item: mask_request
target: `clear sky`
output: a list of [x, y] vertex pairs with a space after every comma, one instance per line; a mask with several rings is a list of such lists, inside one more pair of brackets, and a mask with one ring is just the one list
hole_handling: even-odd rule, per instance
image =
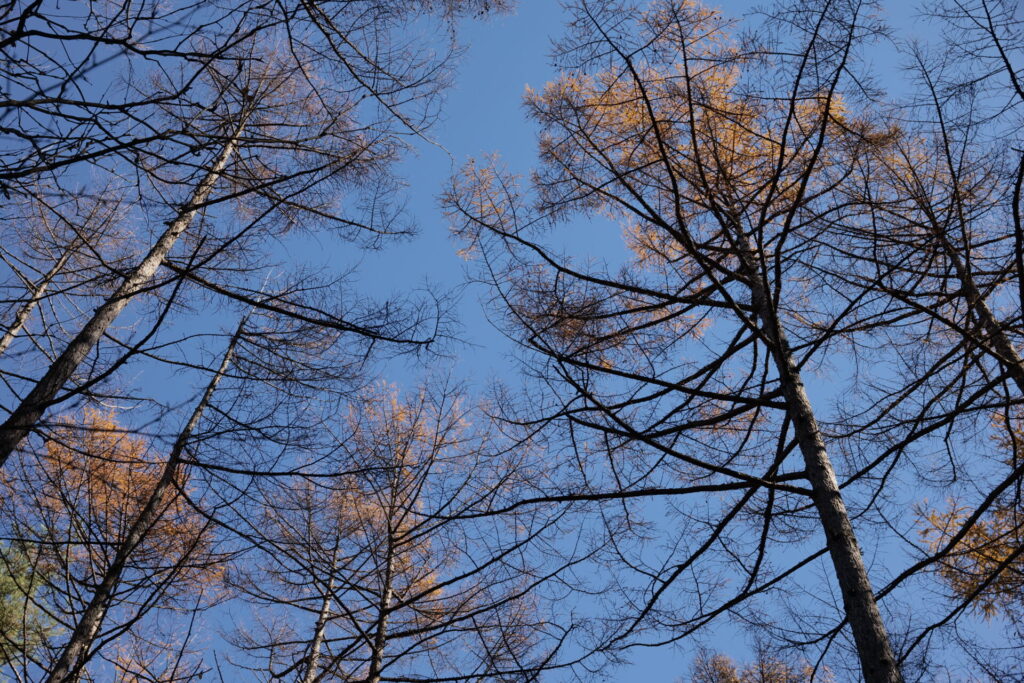
[[[441, 289], [455, 289], [465, 282], [466, 262], [456, 254], [457, 245], [450, 236], [437, 200], [446, 180], [467, 158], [498, 152], [513, 171], [528, 172], [535, 160], [535, 133], [520, 104], [526, 85], [537, 87], [552, 79], [555, 73], [549, 64], [550, 40], [561, 32], [564, 14], [556, 0], [523, 0], [515, 13], [482, 21], [463, 21], [459, 37], [466, 50], [461, 56], [454, 86], [447, 94], [442, 121], [429, 132], [437, 147], [420, 143], [418, 155], [398, 167], [409, 184], [409, 211], [421, 231], [413, 241], [389, 245], [384, 251], [368, 255], [360, 266], [360, 277], [365, 283], [364, 291], [381, 296], [389, 291], [404, 292], [428, 282]], [[507, 376], [510, 367], [503, 355], [509, 350], [507, 340], [486, 321], [479, 299], [487, 293], [482, 287], [471, 287], [462, 293], [458, 309], [460, 338], [471, 346], [457, 351], [456, 373], [481, 380], [491, 376]]]

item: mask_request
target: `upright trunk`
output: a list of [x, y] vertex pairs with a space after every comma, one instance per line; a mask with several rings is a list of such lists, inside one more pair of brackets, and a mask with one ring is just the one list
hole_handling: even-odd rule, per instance
[[866, 683], [902, 683], [902, 677], [884, 625], [852, 526], [822, 436], [783, 328], [778, 320], [767, 292], [764, 287], [752, 252], [741, 253], [741, 262], [751, 285], [752, 303], [772, 347], [773, 360], [777, 369], [790, 420], [804, 461], [806, 474], [842, 595], [845, 614], [851, 628]]
[[23, 328], [28, 319], [44, 295], [53, 279], [69, 260], [76, 245], [71, 244], [38, 283], [32, 287], [29, 298], [17, 312], [11, 325], [0, 338], [0, 356], [4, 353]]
[[317, 672], [321, 656], [321, 650], [325, 635], [326, 625], [329, 617], [331, 598], [335, 583], [334, 572], [337, 549], [335, 555], [332, 559], [331, 573], [324, 593], [314, 632], [314, 636], [311, 646], [302, 683], [314, 683], [317, 677]]
[[367, 683], [380, 683], [384, 652], [387, 636], [387, 629], [390, 606], [393, 594], [394, 550], [393, 536], [389, 530], [386, 552], [385, 570], [382, 584], [380, 601], [378, 605], [378, 613], [369, 669], [367, 677]]
[[46, 679], [47, 683], [63, 683], [77, 680], [81, 669], [88, 659], [87, 655], [101, 626], [114, 592], [119, 583], [128, 559], [161, 516], [166, 494], [174, 487], [184, 449], [196, 428], [216, 389], [231, 363], [237, 343], [241, 336], [244, 323], [244, 319], [233, 335], [217, 372], [211, 379], [185, 427], [179, 434], [166, 461], [160, 477], [144, 507], [132, 524], [123, 540], [118, 547], [113, 560], [106, 570], [89, 603], [76, 625], [58, 660]]
[[224, 144], [207, 173], [196, 187], [188, 201], [149, 251], [147, 255], [108, 299], [96, 309], [88, 322], [52, 364], [44, 375], [0, 427], [0, 468], [21, 441], [36, 425], [55, 397], [127, 304], [151, 279], [178, 239], [188, 227], [200, 207], [205, 204], [237, 146], [245, 118]]

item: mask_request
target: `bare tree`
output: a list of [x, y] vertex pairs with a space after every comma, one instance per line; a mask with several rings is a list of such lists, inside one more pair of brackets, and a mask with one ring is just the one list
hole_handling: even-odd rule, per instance
[[[62, 419], [49, 434], [41, 453], [23, 448], [7, 475], [5, 535], [26, 547], [41, 547], [34, 576], [43, 589], [30, 602], [62, 628], [52, 630], [43, 650], [22, 667], [25, 676], [64, 680], [111, 675], [111, 666], [122, 675], [195, 677], [208, 669], [190, 642], [194, 630], [208, 627], [201, 614], [227, 596], [219, 584], [226, 560], [239, 549], [225, 523], [232, 517], [223, 507], [256, 478], [301, 476], [306, 469], [297, 458], [328, 442], [318, 414], [332, 409], [360, 380], [359, 365], [328, 329], [251, 310], [234, 334], [213, 338], [224, 347], [206, 370], [209, 380], [193, 400], [178, 434], [162, 447], [159, 424], [118, 425], [96, 408], [86, 410], [85, 420]], [[178, 411], [159, 411], [171, 422]]]
[[[415, 305], [365, 302], [346, 287], [344, 273], [313, 273], [280, 257], [281, 244], [299, 234], [318, 234], [369, 249], [411, 232], [400, 212], [400, 184], [390, 168], [435, 119], [454, 47], [453, 23], [462, 15], [503, 10], [505, 2], [232, 2], [176, 4], [116, 3], [69, 9], [34, 3], [8, 7], [0, 19], [6, 78], [0, 110], [10, 142], [0, 164], [4, 191], [38, 209], [46, 230], [75, 238], [40, 248], [26, 230], [17, 230], [21, 243], [5, 240], [5, 263], [21, 291], [11, 297], [5, 348], [38, 316], [26, 343], [4, 356], [5, 403], [11, 407], [2, 431], [0, 461], [16, 455], [4, 504], [15, 512], [4, 529], [15, 542], [49, 544], [35, 572], [48, 589], [30, 599], [65, 629], [48, 641], [44, 653], [22, 658], [20, 673], [63, 681], [104, 674], [103, 659], [125, 676], [189, 678], [204, 668], [187, 658], [192, 625], [175, 621], [182, 634], [176, 654], [160, 643], [155, 622], [169, 603], [194, 616], [213, 596], [188, 609], [177, 601], [196, 566], [217, 567], [207, 548], [211, 531], [224, 529], [217, 504], [204, 505], [212, 490], [229, 502], [240, 479], [300, 472], [293, 450], [311, 451], [319, 407], [336, 402], [384, 346], [419, 348], [443, 334], [431, 297]], [[202, 363], [212, 314], [237, 315], [240, 308], [260, 320], [230, 370]], [[169, 392], [136, 384], [130, 369], [142, 369], [154, 388], [166, 372], [201, 373], [209, 389], [183, 417]], [[95, 414], [97, 403], [133, 406], [130, 425], [78, 429], [67, 420], [77, 400]], [[114, 529], [77, 504], [106, 484], [108, 500], [127, 487], [137, 505], [119, 509]], [[149, 567], [161, 532], [177, 515], [195, 523], [166, 549], [182, 551]], [[407, 40], [406, 26], [427, 20], [441, 29], [434, 39]], [[229, 388], [213, 408], [209, 393], [226, 371]], [[114, 220], [119, 240], [105, 240], [95, 224]], [[45, 520], [26, 502], [49, 491]], [[64, 414], [47, 425], [46, 413], [59, 404]], [[244, 441], [250, 446], [243, 456], [224, 454]], [[41, 315], [42, 301], [63, 315]], [[17, 217], [8, 204], [4, 218], [10, 226]], [[171, 434], [160, 456], [161, 429]], [[48, 569], [58, 565], [67, 570], [55, 579]]]
[[[830, 443], [804, 381], [807, 373], [833, 362], [845, 341], [898, 315], [871, 290], [823, 278], [817, 261], [829, 258], [827, 231], [846, 211], [841, 186], [871, 138], [844, 108], [865, 92], [855, 70], [859, 48], [880, 30], [863, 2], [782, 4], [748, 40], [733, 40], [722, 15], [689, 2], [653, 2], [643, 10], [630, 4], [581, 2], [558, 55], [565, 75], [527, 98], [530, 115], [541, 125], [541, 164], [528, 191], [497, 165], [468, 166], [447, 197], [455, 228], [478, 250], [512, 335], [534, 354], [533, 370], [550, 390], [548, 401], [516, 419], [549, 424], [574, 436], [578, 500], [601, 495], [612, 501], [661, 498], [678, 513], [678, 527], [665, 530], [666, 556], [651, 560], [621, 544], [622, 568], [634, 567], [639, 586], [622, 579], [626, 613], [605, 649], [625, 647], [644, 626], [668, 632], [655, 643], [677, 640], [791, 577], [822, 553], [820, 549], [777, 567], [773, 542], [786, 537], [794, 548], [807, 541], [812, 518], [841, 596], [837, 618], [849, 626], [865, 681], [901, 681], [900, 667], [877, 602], [848, 505], [852, 482], [837, 475], [833, 456], [844, 444]], [[604, 214], [622, 225], [632, 256], [619, 271], [580, 263], [544, 244], [543, 229], [577, 214]], [[724, 579], [709, 567], [731, 563], [736, 573], [732, 590], [719, 596]], [[671, 589], [701, 596], [697, 604], [667, 605]], [[622, 515], [641, 515], [639, 503]], [[692, 588], [677, 588], [689, 576]], [[868, 481], [867, 498], [877, 491]]]
[[[1022, 469], [1015, 432], [1024, 391], [1024, 362], [1020, 356], [1024, 233], [1021, 228], [1020, 205], [1024, 165], [1015, 141], [1020, 139], [1019, 115], [1024, 102], [1018, 65], [1021, 52], [1020, 21], [1012, 4], [984, 0], [974, 3], [934, 3], [928, 8], [934, 25], [945, 33], [944, 41], [903, 46], [916, 85], [906, 98], [861, 118], [858, 133], [868, 141], [842, 191], [854, 216], [834, 223], [829, 239], [839, 257], [821, 268], [847, 284], [884, 296], [889, 311], [899, 310], [898, 324], [886, 325], [858, 341], [878, 363], [860, 384], [867, 400], [848, 413], [843, 432], [870, 444], [859, 477], [880, 466], [888, 473], [911, 461], [920, 483], [947, 498], [945, 511], [920, 503], [915, 521], [929, 538], [924, 547], [912, 532], [906, 545], [915, 560], [879, 592], [886, 595], [931, 569], [947, 580], [968, 565], [972, 548], [984, 547], [994, 529], [1003, 529], [994, 542], [1005, 562], [979, 564], [962, 578], [974, 582], [971, 590], [957, 590], [918, 627], [902, 654], [905, 659], [944, 633], [947, 642], [961, 645], [971, 639], [961, 617], [990, 602], [1007, 569], [1023, 551], [1014, 548], [1014, 509], [1019, 509]], [[966, 646], [983, 671], [1000, 660], [1001, 642], [993, 644], [991, 657], [977, 657], [981, 645]]]
[[[80, 422], [66, 421], [64, 429], [56, 429], [37, 458], [24, 459], [5, 481], [5, 512], [12, 516], [5, 524], [5, 531], [24, 547], [35, 548], [33, 574], [40, 589], [32, 598], [33, 605], [53, 624], [42, 648], [25, 662], [10, 662], [8, 670], [36, 679], [56, 659], [52, 680], [78, 680], [85, 655], [96, 638], [111, 643], [154, 608], [192, 603], [192, 593], [217, 574], [218, 558], [212, 551], [209, 523], [189, 507], [181, 495], [165, 496], [156, 502], [150, 493], [159, 489], [163, 476], [146, 440], [127, 433], [107, 415], [89, 410]], [[119, 606], [131, 615], [112, 629], [100, 630], [105, 615]], [[66, 634], [61, 626], [71, 631], [67, 645], [50, 657], [52, 647]], [[138, 521], [143, 518], [151, 524], [140, 535]], [[159, 516], [148, 510], [159, 503]]]
[[453, 387], [438, 383], [404, 396], [385, 384], [363, 394], [343, 418], [339, 456], [328, 462], [344, 469], [263, 487], [246, 525], [238, 523], [254, 549], [228, 576], [252, 611], [232, 638], [241, 652], [236, 663], [270, 680], [292, 676], [301, 681], [358, 680], [370, 683], [392, 680], [531, 680], [554, 662], [563, 627], [551, 621], [535, 593], [554, 570], [540, 571], [530, 544], [550, 536], [557, 520], [534, 514], [512, 517], [471, 514], [495, 504], [512, 473], [500, 466], [511, 464], [487, 431], [468, 422], [477, 417]]
[[38, 318], [39, 339], [29, 341], [35, 345], [56, 342], [57, 334], [45, 335], [47, 328], [58, 328], [68, 323], [50, 303], [55, 300], [89, 296], [109, 282], [110, 270], [119, 266], [116, 249], [109, 248], [119, 239], [120, 219], [124, 211], [116, 197], [105, 196], [101, 191], [97, 197], [61, 196], [51, 197], [45, 189], [39, 188], [34, 197], [21, 202], [16, 211], [12, 211], [4, 232], [11, 238], [0, 252], [0, 258], [14, 280], [4, 288], [8, 293], [4, 301], [8, 308], [4, 332], [0, 340], [0, 355], [5, 354], [33, 317]]
[[[30, 179], [39, 186], [42, 173], [53, 188], [88, 170], [118, 181], [111, 191], [133, 196], [133, 248], [138, 256], [133, 268], [117, 269], [119, 281], [53, 357], [40, 377], [11, 390], [19, 396], [0, 432], [0, 463], [37, 427], [49, 406], [87, 390], [140, 352], [137, 340], [108, 346], [105, 362], [101, 342], [121, 312], [144, 293], [164, 298], [165, 311], [153, 315], [149, 338], [165, 329], [160, 321], [195, 288], [229, 303], [257, 304], [366, 339], [367, 344], [423, 347], [437, 336], [437, 313], [423, 300], [421, 310], [408, 310], [393, 301], [378, 306], [352, 306], [358, 299], [345, 292], [346, 306], [317, 307], [313, 294], [294, 300], [266, 302], [256, 295], [274, 263], [275, 241], [296, 228], [327, 230], [349, 241], [375, 246], [387, 238], [408, 233], [407, 226], [397, 223], [395, 198], [398, 183], [389, 168], [408, 147], [407, 136], [422, 136], [437, 112], [438, 95], [446, 83], [446, 61], [454, 48], [442, 32], [438, 45], [444, 50], [407, 42], [398, 35], [408, 23], [429, 16], [445, 27], [466, 13], [505, 9], [505, 2], [187, 3], [166, 16], [155, 6], [112, 3], [107, 14], [88, 11], [48, 16], [48, 9], [33, 4], [9, 19], [8, 48], [36, 53], [48, 42], [79, 41], [111, 54], [102, 58], [88, 51], [80, 65], [46, 61], [46, 74], [12, 76], [12, 88], [81, 87], [96, 58], [122, 64], [131, 78], [109, 90], [125, 100], [109, 103], [102, 88], [95, 103], [33, 96], [6, 102], [11, 112], [22, 113], [41, 97], [47, 101], [39, 117], [47, 134], [62, 141], [54, 161], [44, 159], [39, 170], [21, 168], [15, 159], [11, 177]], [[106, 136], [90, 151], [91, 141], [51, 130], [81, 115], [85, 128]], [[90, 108], [113, 112], [116, 121], [102, 121], [81, 110]], [[131, 67], [159, 55], [157, 67], [140, 69], [138, 78]], [[297, 284], [324, 297], [326, 287]], [[92, 369], [83, 367], [85, 358], [95, 358]], [[164, 223], [150, 235], [150, 225]]]
[[120, 582], [128, 559], [154, 528], [165, 511], [177, 488], [181, 487], [181, 462], [186, 445], [197, 428], [217, 386], [229, 368], [236, 345], [244, 330], [244, 320], [232, 337], [219, 367], [207, 386], [174, 444], [144, 505], [118, 543], [116, 552], [104, 572], [86, 608], [79, 618], [60, 656], [49, 672], [48, 681], [76, 680], [80, 670], [87, 660], [86, 655], [97, 635], [108, 607], [112, 600], [114, 591]]

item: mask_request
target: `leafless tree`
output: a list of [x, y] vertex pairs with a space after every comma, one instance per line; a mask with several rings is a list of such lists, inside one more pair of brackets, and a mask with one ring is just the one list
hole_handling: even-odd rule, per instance
[[[1024, 269], [1024, 232], [1021, 227], [1020, 204], [1024, 167], [1018, 144], [1024, 95], [1019, 79], [1020, 23], [1012, 3], [982, 1], [975, 3], [937, 3], [930, 6], [931, 24], [946, 35], [941, 43], [903, 45], [916, 86], [905, 99], [876, 109], [871, 120], [864, 119], [861, 134], [870, 140], [843, 191], [856, 217], [834, 222], [830, 238], [838, 257], [821, 267], [846, 283], [884, 295], [889, 310], [900, 309], [898, 324], [882, 326], [859, 342], [878, 365], [864, 373], [862, 406], [848, 411], [842, 432], [870, 444], [859, 477], [880, 466], [888, 474], [912, 462], [919, 483], [943, 492], [945, 509], [923, 509], [916, 517], [919, 533], [930, 534], [926, 545], [910, 530], [907, 546], [916, 559], [879, 592], [886, 595], [930, 569], [947, 578], [996, 527], [1003, 530], [999, 562], [979, 565], [969, 589], [962, 582], [919, 626], [902, 657], [924, 650], [944, 631], [948, 643], [965, 643], [969, 630], [956, 629], [963, 616], [986, 604], [1024, 551], [1015, 542], [1023, 470], [1018, 452], [1020, 403], [1024, 395], [1024, 364], [1019, 353]], [[1002, 657], [992, 657], [981, 668], [998, 667]], [[894, 513], [888, 523], [899, 524]]]
[[531, 680], [561, 660], [555, 656], [565, 635], [565, 620], [553, 618], [536, 593], [559, 568], [540, 568], [531, 544], [549, 541], [559, 519], [533, 513], [512, 516], [477, 513], [494, 507], [514, 473], [516, 452], [501, 453], [499, 440], [468, 420], [480, 418], [452, 386], [433, 382], [404, 397], [386, 384], [364, 393], [342, 418], [339, 456], [319, 465], [324, 476], [266, 483], [244, 509], [253, 511], [238, 523], [253, 548], [228, 576], [251, 610], [231, 639], [241, 651], [235, 662], [263, 679], [293, 677], [301, 681], [357, 680], [375, 683], [392, 680]]
[[[818, 557], [829, 556], [838, 593], [836, 618], [849, 628], [866, 681], [901, 681], [900, 665], [874, 592], [853, 520], [871, 508], [849, 508], [848, 501], [870, 501], [880, 483], [837, 468], [834, 457], [845, 448], [824, 431], [804, 378], [829, 365], [851, 337], [896, 319], [900, 312], [875, 291], [824, 278], [817, 263], [829, 259], [827, 230], [847, 212], [841, 189], [872, 136], [843, 107], [873, 93], [858, 76], [857, 53], [881, 30], [865, 2], [779, 4], [753, 37], [732, 39], [728, 21], [715, 11], [688, 2], [656, 2], [641, 8], [628, 3], [581, 2], [558, 56], [565, 75], [527, 98], [530, 113], [541, 128], [541, 165], [528, 189], [496, 165], [471, 165], [456, 179], [447, 199], [456, 229], [479, 254], [512, 336], [529, 350], [532, 370], [550, 393], [513, 419], [563, 431], [578, 462], [574, 488], [580, 501], [603, 497], [627, 519], [637, 518], [634, 549], [619, 536], [622, 622], [604, 643], [606, 651], [628, 646], [646, 627], [659, 632], [647, 644], [673, 642], [789, 580]], [[631, 258], [618, 270], [582, 262], [545, 244], [544, 230], [578, 215], [607, 215], [624, 227]], [[661, 525], [663, 555], [647, 557], [643, 511], [656, 500], [664, 501], [674, 523]], [[797, 622], [789, 637], [796, 642], [818, 627]], [[728, 582], [720, 572], [723, 563], [734, 569]], [[781, 561], [777, 541], [791, 550]]]
[[[371, 2], [287, 3], [268, 2], [186, 3], [166, 11], [151, 3], [116, 3], [65, 10], [34, 2], [7, 8], [5, 44], [13, 56], [5, 111], [12, 117], [36, 116], [39, 126], [19, 125], [28, 142], [8, 160], [8, 179], [20, 179], [22, 195], [46, 185], [57, 197], [73, 195], [70, 185], [91, 181], [83, 175], [100, 176], [106, 191], [125, 199], [134, 266], [107, 265], [118, 279], [52, 357], [37, 360], [46, 370], [34, 381], [21, 374], [0, 444], [1, 463], [38, 423], [48, 408], [109, 376], [139, 350], [139, 341], [116, 340], [104, 358], [103, 340], [124, 309], [144, 294], [162, 298], [166, 309], [151, 316], [161, 321], [196, 288], [219, 300], [261, 306], [319, 322], [368, 344], [422, 347], [437, 337], [437, 316], [429, 299], [417, 311], [393, 302], [365, 306], [327, 277], [320, 287], [296, 273], [292, 284], [308, 296], [268, 303], [256, 295], [270, 270], [300, 271], [276, 262], [275, 250], [288, 232], [326, 230], [348, 242], [374, 246], [409, 229], [398, 221], [397, 182], [390, 169], [414, 136], [424, 136], [436, 113], [454, 43], [442, 33], [434, 46], [405, 40], [403, 27], [428, 17], [448, 30], [461, 15], [506, 9], [506, 2], [453, 1], [414, 3]], [[90, 87], [79, 99], [52, 96], [51, 89], [85, 90], [98, 62], [125, 75], [122, 83]], [[157, 335], [163, 325], [156, 323], [148, 336]], [[46, 50], [47, 59], [29, 59]], [[58, 141], [51, 155], [48, 140]]]
[[[454, 51], [454, 22], [465, 15], [505, 10], [508, 3], [452, 0], [446, 2], [317, 2], [113, 3], [65, 7], [33, 2], [9, 4], [0, 17], [5, 76], [0, 112], [6, 145], [0, 165], [4, 193], [18, 200], [4, 207], [4, 277], [12, 284], [3, 338], [6, 421], [0, 429], [0, 464], [9, 460], [6, 536], [11, 542], [50, 548], [35, 554], [46, 590], [34, 599], [60, 627], [41, 655], [22, 653], [21, 674], [66, 681], [93, 675], [93, 664], [104, 659], [124, 676], [189, 678], [204, 670], [187, 662], [188, 636], [179, 640], [177, 655], [157, 641], [151, 616], [168, 603], [194, 615], [179, 602], [188, 575], [202, 567], [215, 571], [220, 557], [207, 546], [228, 534], [221, 513], [255, 477], [305, 476], [295, 452], [313, 453], [323, 411], [351, 391], [380, 351], [421, 348], [444, 335], [438, 296], [416, 301], [367, 302], [349, 289], [345, 271], [315, 272], [282, 257], [282, 246], [309, 234], [369, 249], [411, 232], [400, 211], [400, 184], [391, 167], [435, 119]], [[223, 364], [200, 360], [223, 338], [213, 316], [249, 316], [254, 326], [231, 341]], [[172, 372], [200, 378], [207, 390], [194, 401], [179, 401], [157, 387]], [[174, 521], [190, 524], [166, 550], [181, 553], [147, 565]], [[442, 30], [414, 41], [405, 28], [425, 21]], [[126, 425], [115, 424], [100, 405], [130, 407]], [[106, 498], [119, 514], [97, 513], [88, 496]], [[40, 218], [32, 231], [17, 226], [27, 210]], [[125, 508], [113, 504], [118, 494], [126, 494]]]

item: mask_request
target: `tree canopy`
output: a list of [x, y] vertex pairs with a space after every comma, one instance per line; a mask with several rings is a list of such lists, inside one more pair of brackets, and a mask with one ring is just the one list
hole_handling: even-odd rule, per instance
[[[540, 9], [506, 0], [245, 0], [73, 3], [28, 1], [0, 8], [0, 382], [0, 667], [11, 680], [78, 681], [294, 680], [299, 681], [565, 681], [622, 677], [651, 651], [676, 653], [672, 676], [696, 683], [769, 683], [1015, 680], [1024, 675], [1021, 414], [1024, 397], [1024, 141], [1024, 19], [1012, 1], [926, 2], [915, 20], [877, 0], [772, 0], [755, 9], [689, 0], [577, 0]], [[524, 88], [518, 135], [534, 137], [531, 151], [483, 111], [543, 35], [553, 36], [549, 77]], [[475, 48], [512, 30], [523, 51], [496, 64], [474, 63]], [[459, 283], [424, 240], [447, 241], [467, 262]], [[470, 128], [486, 133], [491, 153], [462, 158]], [[477, 332], [489, 322], [505, 340], [474, 347]], [[404, 285], [418, 268], [428, 276], [419, 288]], [[526, 28], [514, 12], [546, 19]]]

